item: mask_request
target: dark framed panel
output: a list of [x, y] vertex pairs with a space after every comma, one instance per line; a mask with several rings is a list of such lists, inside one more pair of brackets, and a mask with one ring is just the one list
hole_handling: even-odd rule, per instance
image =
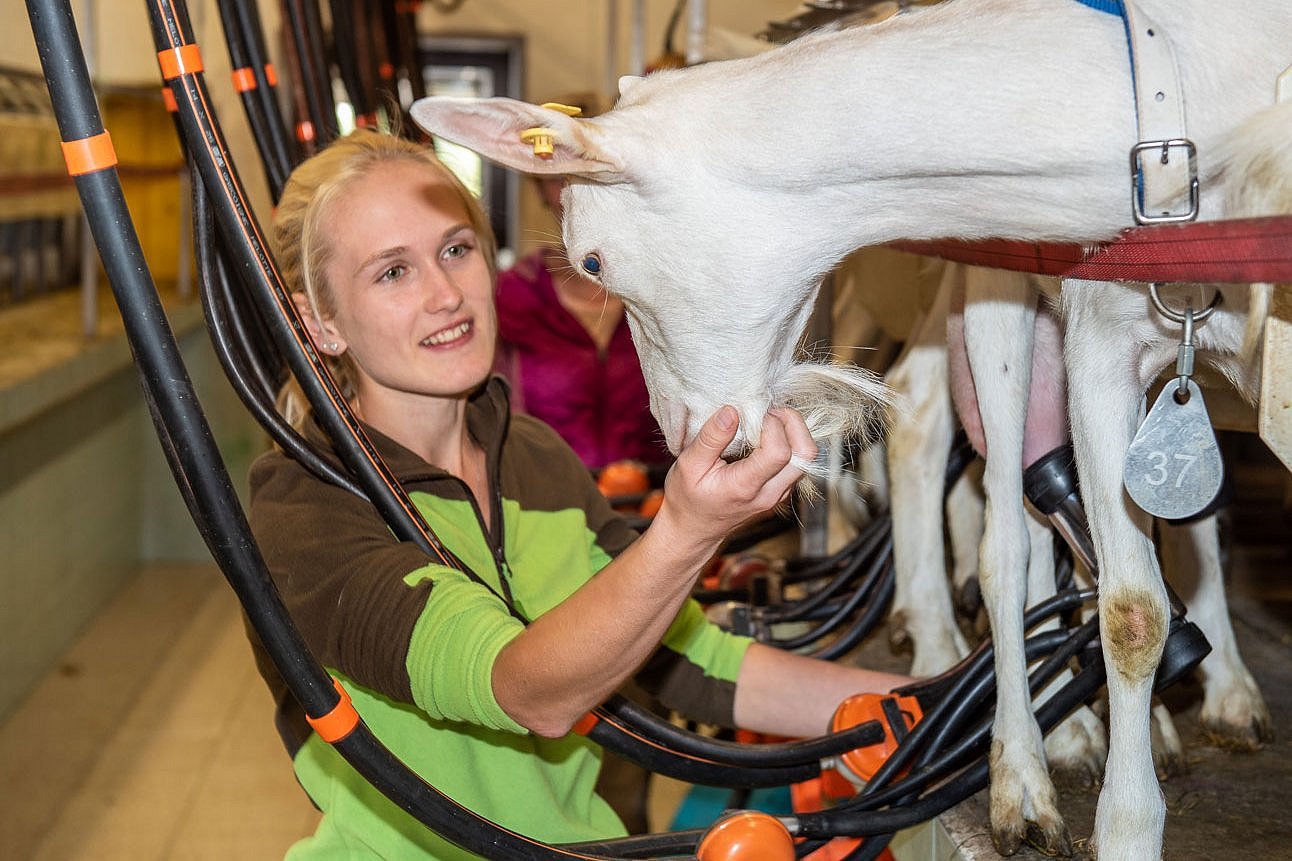
[[[420, 59], [426, 95], [523, 98], [524, 43], [522, 37], [470, 36], [464, 35], [448, 36], [422, 36], [419, 41]], [[482, 200], [498, 239], [501, 265], [508, 265], [518, 247], [520, 216], [520, 178], [518, 174], [485, 161], [469, 150], [444, 141], [435, 141], [437, 153]]]

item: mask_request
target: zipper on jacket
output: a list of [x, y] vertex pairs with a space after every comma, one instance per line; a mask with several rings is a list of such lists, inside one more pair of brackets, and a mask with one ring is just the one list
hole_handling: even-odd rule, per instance
[[[493, 527], [487, 525], [475, 496], [467, 482], [456, 476], [448, 475], [449, 479], [461, 485], [476, 517], [478, 525], [493, 558], [502, 592], [499, 596], [514, 616], [528, 623], [516, 608], [510, 582], [512, 573], [505, 556], [501, 489], [493, 479], [493, 475], [487, 475], [487, 480], [491, 486], [491, 508]], [[493, 591], [487, 584], [481, 584]]]

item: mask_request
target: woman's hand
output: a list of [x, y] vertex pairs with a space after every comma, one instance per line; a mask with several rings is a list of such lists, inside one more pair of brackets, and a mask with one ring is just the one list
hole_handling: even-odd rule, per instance
[[734, 408], [725, 405], [703, 425], [694, 440], [684, 448], [666, 477], [664, 503], [651, 528], [658, 524], [669, 530], [679, 530], [679, 535], [707, 544], [718, 544], [735, 528], [750, 518], [764, 513], [783, 501], [802, 476], [801, 470], [790, 463], [793, 455], [809, 462], [816, 457], [817, 448], [801, 416], [791, 408], [773, 407], [765, 417], [759, 444], [748, 456], [730, 463], [721, 456], [738, 431], [738, 414]]

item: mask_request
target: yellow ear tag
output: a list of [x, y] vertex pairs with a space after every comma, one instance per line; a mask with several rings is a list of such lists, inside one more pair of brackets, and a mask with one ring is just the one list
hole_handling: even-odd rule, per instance
[[[550, 159], [554, 153], [554, 138], [556, 133], [553, 129], [545, 127], [533, 127], [520, 132], [520, 141], [532, 144], [534, 156], [543, 159]], [[542, 104], [543, 108], [555, 110], [570, 116], [578, 116], [581, 112], [580, 107], [564, 105], [559, 103], [550, 102]]]

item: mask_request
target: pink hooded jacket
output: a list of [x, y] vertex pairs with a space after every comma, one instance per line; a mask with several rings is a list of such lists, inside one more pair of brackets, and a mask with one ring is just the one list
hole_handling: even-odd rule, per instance
[[649, 410], [648, 394], [627, 323], [621, 320], [603, 356], [579, 321], [560, 304], [543, 250], [539, 250], [519, 260], [513, 267], [498, 276], [499, 351], [495, 369], [512, 383], [512, 408], [538, 418], [562, 435], [588, 467], [595, 469], [620, 459], [634, 459], [653, 464], [670, 459], [660, 430]]

